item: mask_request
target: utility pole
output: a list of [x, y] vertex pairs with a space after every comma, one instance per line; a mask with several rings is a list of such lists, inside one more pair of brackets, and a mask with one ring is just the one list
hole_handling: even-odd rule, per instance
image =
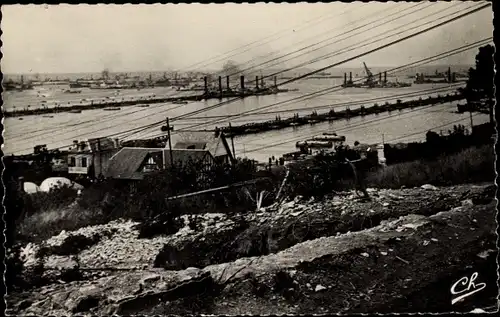
[[[100, 178], [100, 177], [102, 174], [102, 158], [100, 142], [100, 138], [98, 138], [97, 141], [98, 150], [97, 154], [99, 158], [99, 173], [98, 175], [94, 175], [94, 177], [96, 176]], [[98, 172], [97, 171], [96, 172], [94, 168], [94, 173]]]
[[231, 125], [231, 123], [229, 123], [229, 131], [231, 134], [231, 138], [232, 150], [233, 154], [232, 152], [233, 161], [236, 160], [235, 151], [234, 140], [234, 136], [232, 132]]
[[[169, 123], [169, 119], [167, 116], [166, 120], [167, 132], [169, 148], [170, 159], [171, 167], [172, 168], [174, 167], [172, 151], [171, 137], [170, 132], [170, 131], [174, 129], [170, 127]], [[165, 161], [164, 163], [166, 163]]]
[[472, 135], [473, 125], [472, 111], [469, 111], [470, 117], [471, 131], [471, 133]]

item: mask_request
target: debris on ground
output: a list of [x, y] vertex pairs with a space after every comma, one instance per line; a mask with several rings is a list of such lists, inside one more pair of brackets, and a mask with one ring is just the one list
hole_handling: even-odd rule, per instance
[[[39, 244], [28, 244], [23, 249], [22, 257], [26, 270], [37, 265], [41, 248], [55, 248], [44, 255], [45, 272], [75, 271], [93, 274], [61, 279], [59, 273], [51, 273], [50, 283], [25, 292], [9, 294], [7, 301], [10, 313], [55, 315], [82, 314], [161, 314], [166, 312], [193, 313], [186, 306], [188, 302], [198, 307], [196, 313], [225, 314], [246, 313], [259, 314], [283, 312], [288, 314], [317, 313], [415, 312], [433, 305], [432, 298], [442, 298], [450, 291], [439, 289], [438, 285], [451, 285], [453, 278], [460, 278], [465, 263], [481, 270], [484, 279], [495, 276], [488, 269], [495, 257], [496, 226], [494, 192], [490, 187], [464, 185], [435, 189], [369, 190], [373, 200], [362, 202], [352, 198], [353, 193], [306, 201], [298, 198], [280, 205], [275, 204], [257, 212], [252, 211], [237, 218], [221, 214], [198, 215], [194, 231], [187, 215], [182, 217], [184, 226], [173, 234], [139, 238], [137, 223], [130, 221], [116, 221], [60, 234]], [[465, 304], [457, 309], [468, 311], [475, 309]], [[408, 302], [415, 303], [413, 307], [408, 307]]]

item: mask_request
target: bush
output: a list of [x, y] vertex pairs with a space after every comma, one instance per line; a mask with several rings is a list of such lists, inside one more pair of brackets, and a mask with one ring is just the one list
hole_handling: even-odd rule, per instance
[[368, 175], [367, 181], [370, 186], [384, 188], [399, 188], [402, 186], [411, 187], [420, 186], [424, 184], [442, 185], [450, 185], [474, 182], [493, 181], [495, 176], [494, 162], [495, 162], [494, 152], [491, 144], [479, 147], [472, 147], [455, 154], [447, 156], [443, 155], [433, 161], [427, 161], [421, 160], [391, 165], [377, 171]]

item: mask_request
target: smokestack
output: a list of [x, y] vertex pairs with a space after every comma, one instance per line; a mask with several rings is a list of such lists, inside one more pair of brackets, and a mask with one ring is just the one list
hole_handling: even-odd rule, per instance
[[204, 88], [205, 94], [208, 94], [208, 80], [206, 75], [204, 78]]
[[220, 76], [218, 77], [219, 89], [219, 97], [222, 98], [222, 77]]
[[347, 73], [344, 73], [344, 85], [347, 85]]
[[385, 70], [384, 75], [384, 82], [386, 85], [387, 81], [387, 73]]
[[382, 73], [379, 73], [379, 82], [382, 82]]
[[242, 92], [243, 92], [245, 88], [244, 77], [242, 74], [240, 77], [240, 87]]
[[350, 72], [349, 79], [350, 82], [352, 82], [352, 72]]
[[226, 76], [226, 80], [227, 88], [228, 92], [230, 89], [230, 85], [229, 76]]
[[278, 77], [274, 76], [274, 85], [276, 89], [277, 87], [277, 78]]
[[261, 86], [263, 89], [264, 85], [264, 76], [261, 76]]
[[448, 81], [450, 84], [452, 80], [451, 75], [451, 67], [449, 67], [448, 70]]
[[259, 85], [258, 76], [256, 76], [256, 89], [259, 89]]

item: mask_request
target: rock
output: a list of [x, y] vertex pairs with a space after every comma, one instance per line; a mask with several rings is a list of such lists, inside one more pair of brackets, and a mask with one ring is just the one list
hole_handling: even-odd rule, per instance
[[429, 184], [425, 184], [421, 186], [421, 189], [428, 190], [437, 191], [438, 189], [437, 187]]
[[73, 302], [69, 305], [68, 305], [69, 310], [73, 313], [82, 312], [86, 312], [90, 310], [90, 309], [98, 306], [101, 298], [96, 294], [88, 294], [79, 297]]
[[17, 310], [23, 310], [31, 306], [33, 302], [30, 300], [27, 299], [23, 300], [16, 305]]
[[327, 288], [319, 284], [317, 286], [316, 284], [315, 291], [317, 292], [327, 289]]
[[461, 202], [462, 206], [466, 207], [467, 206], [473, 206], [474, 204], [472, 200], [473, 199], [468, 199], [464, 200]]
[[283, 206], [284, 209], [289, 209], [294, 208], [296, 203], [295, 201], [290, 201], [292, 202], [285, 203]]
[[146, 284], [150, 284], [159, 280], [160, 279], [160, 275], [156, 274], [152, 274], [145, 277], [141, 280], [141, 283]]

